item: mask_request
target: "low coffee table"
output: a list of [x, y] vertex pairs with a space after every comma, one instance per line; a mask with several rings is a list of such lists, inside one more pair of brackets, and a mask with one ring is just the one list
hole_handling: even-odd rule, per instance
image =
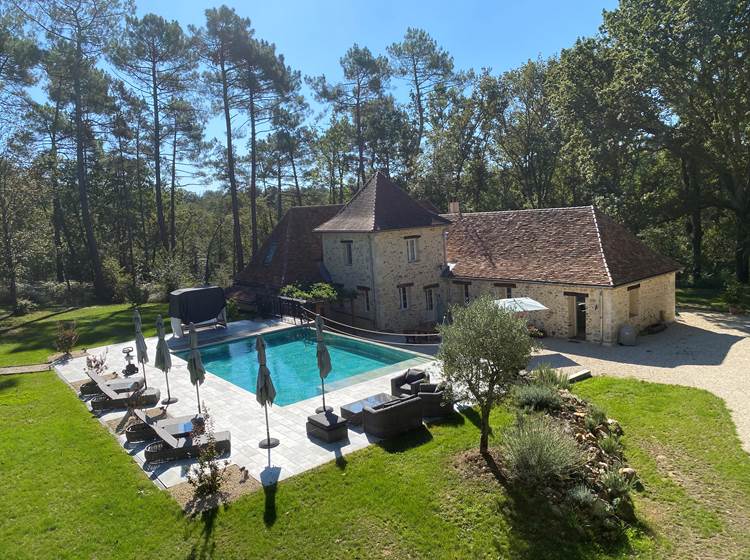
[[368, 406], [371, 407], [398, 399], [399, 398], [386, 393], [379, 393], [357, 401], [341, 406], [341, 416], [349, 420], [350, 424], [357, 425], [362, 424], [362, 413], [364, 408]]

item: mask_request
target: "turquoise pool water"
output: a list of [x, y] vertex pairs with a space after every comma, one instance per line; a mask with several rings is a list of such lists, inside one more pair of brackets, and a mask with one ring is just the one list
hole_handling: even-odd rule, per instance
[[[320, 380], [317, 366], [315, 332], [311, 329], [299, 327], [262, 335], [266, 343], [267, 362], [277, 393], [275, 404], [285, 406], [320, 394]], [[326, 386], [339, 386], [348, 379], [361, 374], [417, 358], [416, 354], [332, 334], [326, 333], [325, 338], [331, 358], [332, 370], [326, 379]], [[254, 394], [258, 368], [257, 355], [255, 348], [256, 336], [239, 340], [202, 347], [200, 351], [206, 370]], [[187, 359], [187, 352], [179, 352], [177, 356]]]

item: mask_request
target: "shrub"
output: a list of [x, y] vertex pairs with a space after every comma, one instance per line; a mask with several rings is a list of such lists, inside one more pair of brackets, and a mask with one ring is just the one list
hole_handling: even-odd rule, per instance
[[228, 321], [232, 321], [238, 319], [240, 314], [239, 307], [237, 301], [233, 298], [229, 298], [226, 302], [226, 313]]
[[605, 412], [597, 406], [593, 405], [589, 405], [587, 413], [584, 420], [586, 426], [589, 431], [593, 432], [600, 426], [604, 425], [607, 421], [607, 416]]
[[582, 467], [585, 461], [583, 454], [574, 439], [566, 433], [548, 416], [519, 417], [516, 425], [505, 434], [502, 450], [509, 477], [525, 485], [534, 486], [556, 480], [565, 479]]
[[171, 292], [192, 283], [192, 281], [184, 263], [179, 259], [173, 256], [167, 255], [163, 255], [155, 262], [152, 274], [156, 290], [153, 291], [158, 294], [158, 298], [162, 301], [166, 301]]
[[77, 329], [77, 325], [75, 321], [59, 321], [57, 324], [56, 347], [58, 351], [62, 353], [68, 357], [78, 340], [79, 336]]
[[619, 436], [614, 434], [610, 434], [599, 438], [598, 443], [600, 448], [606, 453], [610, 455], [618, 455], [621, 453], [622, 447]]
[[747, 296], [747, 287], [741, 283], [735, 278], [733, 277], [726, 283], [722, 297], [725, 303], [732, 308], [741, 309], [745, 299]]
[[577, 484], [567, 491], [567, 499], [572, 506], [579, 509], [587, 509], [591, 507], [597, 499], [596, 494], [584, 484]]
[[194, 487], [194, 498], [202, 498], [219, 492], [221, 488], [229, 462], [220, 460], [217, 449], [213, 421], [204, 404], [203, 408], [204, 412], [202, 433], [206, 435], [207, 443], [202, 449], [198, 458], [198, 464], [188, 471], [188, 482]]
[[546, 334], [543, 330], [533, 325], [529, 324], [527, 327], [529, 335], [533, 338], [543, 338], [547, 335]]
[[616, 469], [613, 468], [606, 471], [601, 477], [600, 481], [611, 498], [621, 498], [627, 496], [634, 487], [634, 483]]
[[289, 284], [282, 287], [279, 293], [283, 296], [310, 301], [334, 301], [339, 298], [339, 294], [333, 285], [325, 283], [316, 283], [304, 288], [299, 284]]
[[557, 371], [548, 364], [542, 364], [530, 372], [535, 383], [546, 385], [562, 389], [569, 389], [570, 383], [566, 374]]
[[127, 288], [126, 294], [126, 301], [135, 305], [140, 305], [148, 302], [149, 298], [149, 292], [148, 287], [129, 284]]
[[21, 316], [26, 315], [38, 309], [37, 304], [28, 299], [22, 298], [17, 300], [14, 310], [14, 315]]
[[554, 386], [534, 383], [534, 384], [519, 385], [513, 388], [513, 398], [517, 406], [521, 408], [526, 408], [534, 410], [557, 410], [561, 408], [562, 404], [562, 400], [557, 390]]
[[130, 280], [117, 258], [109, 256], [102, 260], [102, 272], [105, 285], [111, 297], [112, 302], [117, 303], [122, 303], [128, 300], [128, 294], [131, 284]]

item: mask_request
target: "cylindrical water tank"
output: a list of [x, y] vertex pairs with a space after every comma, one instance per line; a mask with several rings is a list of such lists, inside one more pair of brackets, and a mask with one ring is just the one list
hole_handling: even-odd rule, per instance
[[619, 334], [619, 344], [626, 346], [636, 346], [636, 337], [637, 335], [634, 327], [628, 324], [625, 324], [620, 327]]

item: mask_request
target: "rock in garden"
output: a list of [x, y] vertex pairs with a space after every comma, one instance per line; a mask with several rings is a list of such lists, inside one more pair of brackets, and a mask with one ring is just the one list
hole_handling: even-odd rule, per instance
[[632, 468], [628, 467], [623, 467], [618, 470], [619, 474], [623, 475], [627, 480], [631, 481], [635, 479], [637, 475], [636, 470]]

